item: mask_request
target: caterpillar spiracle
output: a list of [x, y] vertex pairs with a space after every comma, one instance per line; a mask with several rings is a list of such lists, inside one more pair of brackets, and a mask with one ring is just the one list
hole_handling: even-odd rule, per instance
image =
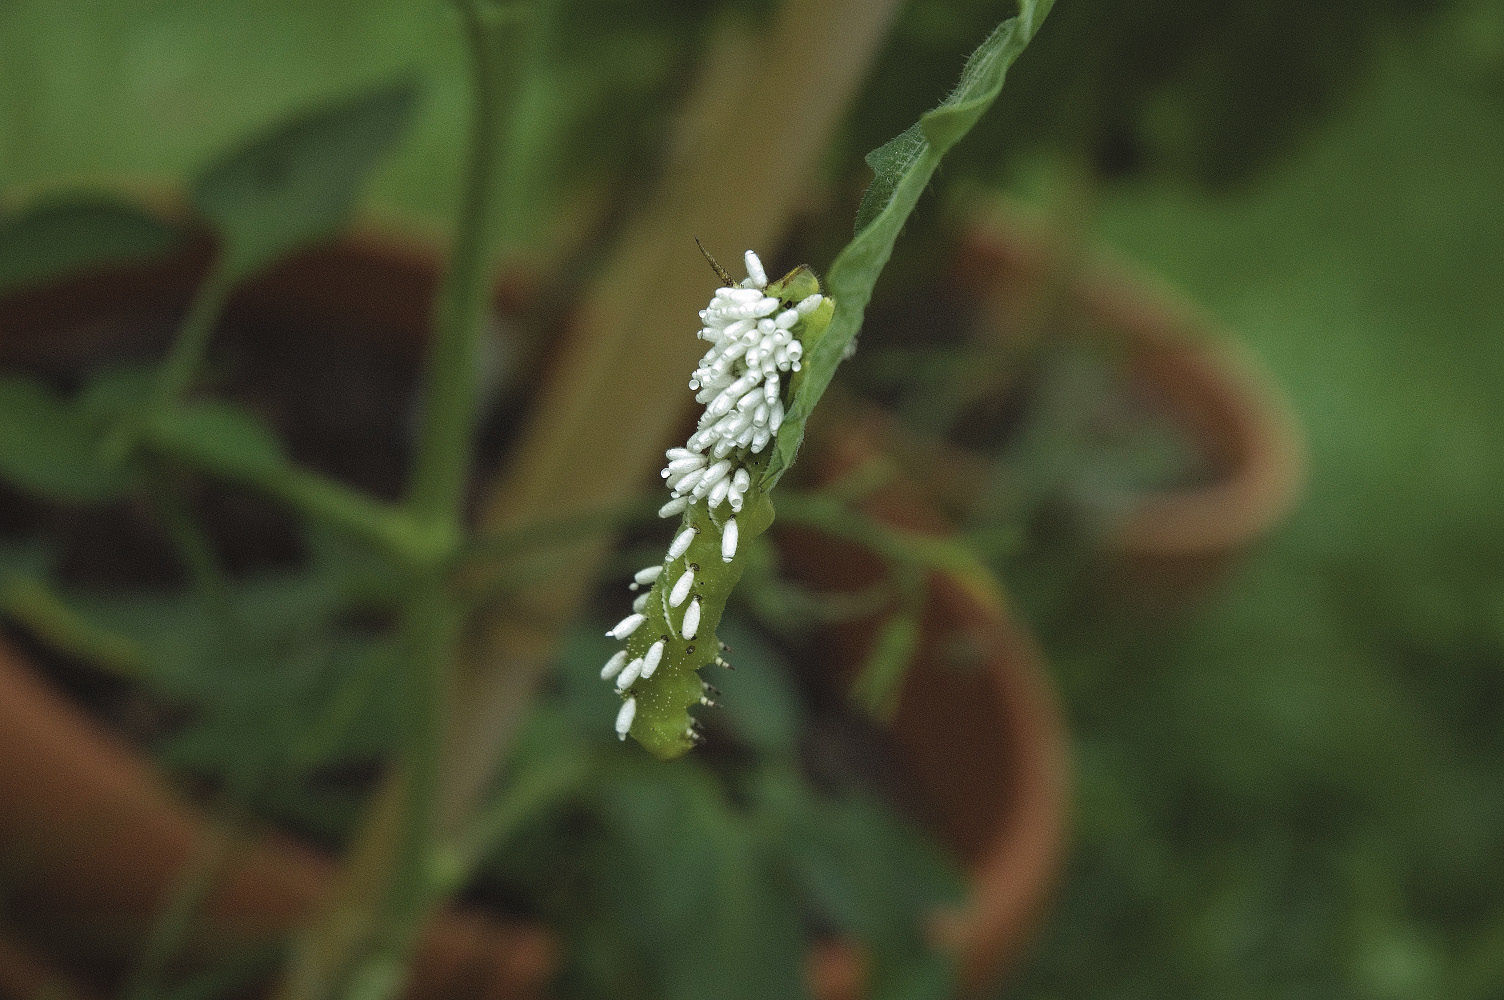
[[721, 646], [716, 633], [727, 600], [742, 572], [744, 544], [768, 528], [773, 519], [773, 506], [761, 479], [774, 441], [800, 376], [802, 355], [828, 326], [835, 307], [808, 266], [770, 283], [758, 256], [750, 250], [745, 253], [747, 278], [737, 283], [711, 260], [725, 282], [699, 314], [702, 324], [698, 336], [711, 344], [688, 383], [705, 410], [685, 445], [668, 450], [662, 475], [671, 493], [659, 516], [679, 519], [679, 526], [662, 562], [640, 570], [628, 587], [638, 592], [629, 614], [606, 634], [624, 644], [603, 666], [601, 679], [613, 683], [622, 701], [614, 726], [620, 739], [632, 735], [647, 750], [665, 761], [684, 754], [700, 739], [691, 708], [712, 704], [713, 689], [702, 681], [698, 671], [720, 660]]

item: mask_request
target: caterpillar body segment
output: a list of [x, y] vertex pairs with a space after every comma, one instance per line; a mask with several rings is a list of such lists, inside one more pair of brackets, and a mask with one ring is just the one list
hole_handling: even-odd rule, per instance
[[[716, 633], [727, 602], [743, 571], [745, 560], [738, 557], [727, 563], [721, 557], [721, 534], [727, 519], [717, 517], [701, 502], [686, 509], [680, 527], [698, 529], [684, 555], [668, 561], [648, 593], [644, 622], [624, 642], [628, 662], [647, 656], [654, 643], [664, 642], [660, 661], [650, 677], [638, 677], [622, 695], [637, 702], [628, 733], [647, 750], [665, 761], [682, 755], [695, 745], [691, 709], [701, 704], [708, 691], [698, 672], [720, 657], [720, 644]], [[734, 520], [743, 541], [757, 536], [773, 522], [773, 507], [765, 492], [748, 498]], [[668, 601], [673, 580], [693, 566], [695, 575], [688, 598], [677, 608]], [[691, 606], [697, 607], [699, 620], [692, 636], [685, 636], [684, 622]]]
[[705, 409], [686, 445], [668, 450], [662, 475], [672, 495], [659, 515], [679, 518], [679, 526], [661, 564], [636, 573], [631, 589], [649, 588], [634, 600], [631, 613], [607, 633], [625, 644], [602, 669], [602, 679], [613, 682], [622, 701], [615, 728], [620, 738], [630, 735], [661, 760], [680, 756], [698, 742], [699, 732], [689, 709], [714, 704], [697, 672], [720, 659], [722, 648], [716, 634], [727, 601], [743, 571], [745, 545], [771, 526], [774, 510], [763, 478], [775, 439], [802, 370], [801, 358], [828, 326], [835, 307], [811, 270], [803, 265], [771, 283], [756, 255], [747, 251], [747, 279], [736, 285], [712, 259], [712, 265], [726, 282], [699, 315], [703, 325], [698, 336], [711, 344], [688, 383]]

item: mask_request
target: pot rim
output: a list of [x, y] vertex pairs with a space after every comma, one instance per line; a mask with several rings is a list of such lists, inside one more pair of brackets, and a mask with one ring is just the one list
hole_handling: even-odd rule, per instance
[[1294, 508], [1304, 487], [1307, 465], [1305, 444], [1292, 405], [1252, 352], [1223, 326], [1167, 282], [1102, 246], [1083, 253], [1069, 242], [1069, 234], [1050, 226], [1039, 214], [1011, 201], [999, 200], [967, 220], [956, 262], [966, 285], [992, 307], [1018, 307], [1003, 299], [1023, 286], [1044, 289], [1064, 280], [1063, 295], [1076, 305], [1078, 317], [1125, 347], [1125, 361], [1134, 378], [1154, 391], [1174, 419], [1189, 426], [1214, 451], [1215, 475], [1206, 483], [1138, 494], [1103, 542], [1126, 556], [1150, 559], [1187, 557], [1241, 548], [1267, 533]]

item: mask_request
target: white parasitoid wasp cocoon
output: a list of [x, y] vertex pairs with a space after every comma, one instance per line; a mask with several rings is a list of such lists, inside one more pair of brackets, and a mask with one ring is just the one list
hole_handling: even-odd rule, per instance
[[742, 572], [746, 542], [766, 530], [773, 520], [773, 506], [760, 480], [802, 370], [802, 358], [829, 324], [835, 303], [822, 293], [814, 272], [804, 266], [771, 283], [758, 256], [750, 250], [744, 256], [747, 277], [738, 283], [706, 253], [723, 284], [701, 312], [698, 337], [710, 345], [688, 382], [704, 410], [686, 444], [667, 450], [661, 475], [671, 495], [658, 514], [681, 522], [661, 564], [638, 571], [629, 587], [650, 589], [633, 602], [633, 612], [606, 634], [624, 643], [600, 671], [624, 699], [614, 726], [619, 737], [630, 735], [656, 756], [669, 760], [690, 750], [702, 738], [690, 708], [712, 704], [697, 671], [719, 660], [720, 644], [715, 634], [728, 598]]

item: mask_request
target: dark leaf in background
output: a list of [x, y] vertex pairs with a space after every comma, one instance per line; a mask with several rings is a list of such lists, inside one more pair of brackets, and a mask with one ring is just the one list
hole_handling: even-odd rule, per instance
[[963, 881], [951, 861], [888, 804], [867, 793], [817, 790], [799, 768], [798, 742], [808, 712], [777, 652], [749, 631], [727, 631], [739, 669], [716, 676], [723, 707], [706, 713], [713, 751], [721, 742], [744, 740], [762, 752], [762, 765], [714, 763], [708, 753], [663, 768], [638, 753], [622, 753], [609, 731], [610, 689], [598, 679], [599, 664], [613, 649], [593, 630], [567, 642], [557, 689], [529, 719], [513, 767], [540, 775], [595, 746], [602, 751], [567, 803], [556, 798], [488, 857], [491, 876], [524, 890], [566, 934], [568, 962], [559, 995], [765, 998], [806, 996], [802, 973], [816, 931], [845, 934], [870, 946], [875, 996], [891, 1000], [947, 997], [953, 993], [948, 965], [924, 947], [924, 919], [936, 906], [960, 897]]
[[714, 983], [714, 994], [727, 1000], [781, 1000], [806, 996], [802, 973], [805, 935], [792, 888], [776, 875], [767, 843], [704, 773], [681, 772], [673, 782], [643, 770], [618, 774], [596, 796], [611, 833], [610, 840], [622, 859], [609, 888], [616, 918], [627, 925], [651, 988], [645, 994], [669, 1000], [697, 1000]]
[[224, 243], [224, 263], [233, 276], [246, 276], [285, 254], [336, 232], [354, 205], [363, 183], [406, 132], [419, 97], [418, 83], [408, 78], [383, 84], [347, 99], [293, 116], [211, 163], [192, 188], [193, 205], [218, 228]]
[[348, 627], [346, 619], [362, 606], [360, 569], [316, 561], [309, 569], [233, 581], [227, 594], [209, 606], [174, 589], [68, 593], [67, 602], [81, 617], [141, 650], [143, 686], [179, 720], [158, 739], [158, 756], [174, 771], [214, 782], [319, 836], [336, 836], [359, 798], [359, 785], [312, 791], [306, 779], [324, 770], [378, 762], [387, 755], [401, 709], [391, 679], [396, 663], [394, 651], [379, 635]]
[[107, 427], [141, 409], [151, 397], [154, 385], [154, 374], [150, 369], [142, 367], [111, 367], [93, 373], [72, 403], [87, 420], [101, 427]]
[[124, 469], [106, 462], [101, 456], [99, 427], [78, 410], [59, 399], [40, 382], [23, 376], [0, 376], [0, 477], [26, 493], [67, 503], [97, 503], [118, 495], [126, 486]]
[[720, 634], [733, 651], [730, 655], [733, 661], [745, 665], [743, 670], [706, 670], [702, 675], [722, 692], [719, 709], [706, 714], [708, 723], [715, 727], [724, 716], [740, 742], [771, 759], [789, 760], [797, 756], [800, 735], [807, 731], [807, 713], [791, 679], [790, 668], [758, 633], [732, 622], [721, 627]]
[[867, 793], [817, 794], [793, 772], [769, 768], [760, 774], [754, 790], [758, 809], [780, 828], [780, 859], [789, 869], [791, 884], [797, 885], [805, 906], [827, 925], [870, 946], [879, 978], [902, 981], [933, 958], [925, 942], [926, 920], [937, 907], [961, 900], [965, 889], [955, 865], [911, 823], [899, 817], [890, 805]]
[[0, 295], [31, 284], [64, 277], [93, 267], [150, 259], [168, 252], [180, 242], [181, 234], [144, 210], [106, 194], [77, 193], [68, 196], [43, 200], [9, 213], [0, 214]]

